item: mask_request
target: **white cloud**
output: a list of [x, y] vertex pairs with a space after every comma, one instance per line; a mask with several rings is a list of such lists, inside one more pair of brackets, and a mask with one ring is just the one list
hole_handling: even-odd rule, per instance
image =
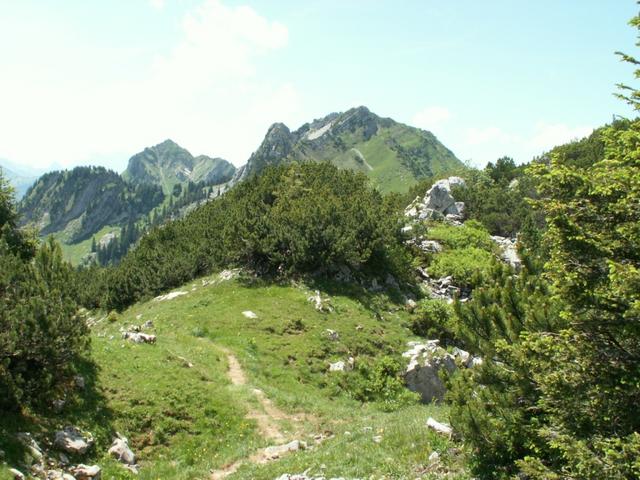
[[588, 135], [594, 129], [586, 126], [572, 126], [562, 123], [539, 122], [530, 126], [525, 134], [520, 134], [494, 125], [468, 128], [459, 136], [454, 136], [451, 147], [464, 159], [472, 159], [473, 165], [480, 167], [505, 155], [513, 157], [517, 162], [527, 162], [554, 147]]
[[162, 10], [165, 6], [165, 0], [148, 0], [150, 6], [155, 9], [158, 10]]
[[540, 153], [547, 151], [556, 146], [567, 143], [573, 140], [580, 139], [588, 135], [593, 131], [593, 127], [581, 126], [571, 127], [562, 123], [557, 123], [553, 124], [542, 122], [538, 122], [535, 127], [535, 132], [532, 138], [529, 139], [528, 146]]
[[467, 129], [465, 137], [468, 144], [473, 145], [477, 145], [491, 143], [503, 144], [512, 142], [516, 140], [514, 135], [508, 133], [499, 127], [491, 126], [478, 128], [474, 127]]
[[186, 14], [180, 24], [180, 36], [173, 46], [153, 57], [148, 53], [134, 58], [115, 75], [107, 70], [134, 50], [103, 52], [93, 47], [68, 43], [44, 44], [31, 52], [25, 68], [9, 69], [0, 78], [0, 155], [14, 161], [36, 166], [45, 166], [56, 162], [66, 166], [89, 162], [97, 158], [128, 157], [148, 146], [171, 138], [195, 154], [205, 154], [227, 158], [237, 165], [244, 163], [262, 139], [270, 122], [295, 120], [301, 100], [294, 85], [272, 81], [258, 70], [257, 59], [287, 46], [288, 34], [286, 26], [266, 18], [248, 6], [228, 6], [219, 0], [207, 0]]
[[422, 129], [432, 131], [438, 129], [443, 124], [452, 118], [452, 113], [447, 108], [439, 106], [430, 106], [415, 114], [412, 120], [413, 125]]

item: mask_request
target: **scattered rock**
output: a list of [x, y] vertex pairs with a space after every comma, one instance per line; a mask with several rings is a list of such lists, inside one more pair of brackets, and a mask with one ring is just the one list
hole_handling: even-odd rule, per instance
[[185, 291], [177, 291], [175, 292], [171, 292], [167, 294], [159, 296], [155, 298], [154, 297], [154, 301], [164, 301], [171, 300], [180, 296], [189, 294]]
[[56, 413], [60, 413], [64, 409], [66, 402], [64, 399], [55, 399], [52, 401], [52, 405], [53, 409]]
[[72, 475], [63, 471], [59, 470], [50, 470], [46, 472], [46, 479], [49, 480], [76, 480], [76, 478]]
[[97, 465], [88, 466], [83, 464], [78, 464], [72, 471], [77, 480], [97, 480], [101, 478], [101, 468]]
[[219, 281], [228, 281], [238, 277], [240, 273], [240, 269], [235, 269], [231, 270], [223, 270], [218, 276]]
[[293, 452], [306, 449], [307, 447], [306, 442], [295, 440], [286, 444], [267, 447], [264, 451], [265, 457], [269, 459], [275, 459], [279, 458], [283, 455]]
[[321, 295], [319, 290], [316, 290], [312, 296], [308, 297], [308, 301], [315, 303], [315, 309], [320, 312], [330, 312], [334, 310], [330, 305], [328, 299], [322, 299]]
[[127, 331], [122, 333], [122, 338], [139, 344], [143, 343], [154, 344], [156, 343], [156, 336], [154, 335], [136, 332]]
[[77, 375], [75, 376], [74, 377], [74, 383], [77, 389], [82, 390], [84, 389], [86, 384], [85, 379], [82, 375]]
[[249, 311], [243, 311], [242, 314], [244, 316], [247, 318], [252, 319], [256, 319], [259, 317], [254, 312], [247, 310]]
[[67, 453], [83, 455], [94, 443], [93, 437], [89, 434], [85, 436], [80, 430], [72, 426], [68, 426], [63, 430], [57, 431], [55, 435], [54, 446], [62, 450]]
[[40, 461], [44, 457], [42, 450], [38, 444], [33, 438], [30, 433], [22, 432], [16, 434], [16, 437], [21, 444], [26, 447], [30, 454], [32, 458], [36, 461]]
[[154, 325], [152, 320], [148, 320], [142, 325], [142, 329], [149, 329], [154, 328]]
[[450, 426], [446, 424], [437, 421], [431, 417], [429, 417], [426, 423], [427, 427], [439, 433], [447, 435], [452, 435], [452, 430]]
[[379, 435], [377, 436], [372, 437], [373, 442], [378, 444], [382, 442], [382, 436]]
[[522, 262], [518, 254], [517, 249], [517, 240], [515, 239], [498, 236], [491, 236], [491, 239], [499, 246], [500, 250], [500, 256], [501, 260], [511, 265], [514, 269], [519, 270], [522, 266]]
[[410, 312], [413, 312], [417, 307], [417, 302], [414, 302], [416, 301], [412, 299], [408, 299], [405, 301], [405, 305], [406, 309]]
[[354, 357], [350, 357], [346, 362], [342, 361], [338, 361], [334, 363], [329, 363], [329, 372], [340, 372], [349, 371], [353, 370], [355, 363]]
[[434, 240], [422, 240], [418, 245], [419, 249], [426, 253], [440, 253], [443, 249], [443, 245], [438, 242]]
[[133, 465], [136, 463], [136, 459], [135, 455], [129, 446], [127, 438], [122, 436], [118, 434], [118, 437], [114, 439], [112, 444], [108, 451], [108, 454], [113, 457], [120, 462], [127, 465]]
[[10, 468], [12, 469], [9, 469], [9, 473], [12, 475], [15, 480], [23, 480], [25, 479], [25, 475], [21, 472], [18, 470], [14, 468]]
[[430, 463], [435, 463], [439, 462], [440, 458], [440, 456], [438, 452], [436, 450], [429, 455], [428, 459]]
[[326, 335], [329, 340], [334, 341], [338, 341], [340, 337], [338, 332], [335, 331], [330, 329], [326, 329], [325, 332]]

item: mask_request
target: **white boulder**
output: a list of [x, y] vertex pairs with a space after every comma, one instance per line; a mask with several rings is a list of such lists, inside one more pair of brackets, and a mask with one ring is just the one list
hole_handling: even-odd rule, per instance
[[78, 428], [71, 426], [67, 426], [63, 430], [57, 431], [55, 435], [54, 446], [68, 453], [81, 455], [87, 452], [90, 447], [94, 444], [94, 440], [90, 434], [84, 435]]
[[128, 445], [128, 441], [125, 437], [118, 435], [118, 437], [114, 439], [112, 444], [108, 451], [108, 454], [113, 457], [120, 462], [129, 465], [133, 465], [136, 463], [136, 459], [135, 455]]
[[427, 427], [439, 433], [446, 435], [452, 435], [452, 428], [448, 425], [437, 421], [431, 417], [429, 417], [426, 423]]

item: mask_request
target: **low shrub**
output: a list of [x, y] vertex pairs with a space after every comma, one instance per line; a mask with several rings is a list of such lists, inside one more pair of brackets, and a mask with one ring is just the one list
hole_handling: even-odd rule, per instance
[[432, 277], [439, 278], [448, 276], [452, 276], [457, 286], [474, 286], [474, 277], [477, 278], [477, 273], [488, 272], [494, 260], [494, 256], [487, 251], [477, 247], [467, 247], [460, 249], [445, 251], [435, 256], [428, 268], [428, 272]]

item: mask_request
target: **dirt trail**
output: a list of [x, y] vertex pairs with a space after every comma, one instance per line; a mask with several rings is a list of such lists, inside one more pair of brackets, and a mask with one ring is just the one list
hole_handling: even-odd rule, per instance
[[[278, 421], [288, 421], [297, 424], [296, 433], [300, 433], [300, 422], [311, 420], [311, 416], [305, 414], [291, 415], [277, 408], [261, 389], [253, 388], [251, 392], [259, 403], [261, 410], [256, 409], [251, 404], [246, 404], [247, 412], [246, 418], [255, 420], [262, 436], [273, 441], [276, 446], [283, 446], [287, 438], [280, 428]], [[266, 463], [278, 459], [280, 456], [291, 452], [285, 450], [274, 455], [274, 447], [266, 447], [247, 458], [236, 461], [220, 469], [211, 472], [211, 480], [221, 480], [236, 472], [243, 463]], [[217, 346], [227, 357], [228, 367], [228, 376], [234, 386], [247, 386], [247, 378], [236, 356], [227, 347]]]

